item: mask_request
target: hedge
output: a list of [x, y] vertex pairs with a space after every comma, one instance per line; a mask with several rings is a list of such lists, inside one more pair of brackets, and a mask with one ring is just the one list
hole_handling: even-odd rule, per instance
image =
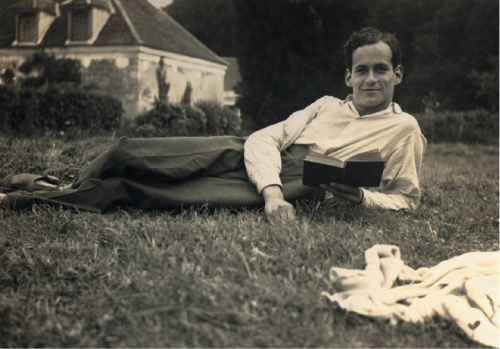
[[499, 136], [499, 117], [497, 113], [481, 109], [466, 111], [448, 111], [417, 114], [415, 116], [425, 137], [430, 142], [438, 143], [443, 142], [456, 142], [486, 144], [498, 144]]
[[14, 134], [30, 136], [35, 135], [43, 135], [49, 133], [75, 131], [83, 133], [89, 133], [112, 130], [120, 126], [123, 109], [120, 101], [112, 97], [94, 94], [81, 91], [66, 91], [56, 88], [50, 88], [45, 92], [32, 89], [22, 89], [18, 91], [6, 86], [0, 86], [0, 125], [3, 130]]

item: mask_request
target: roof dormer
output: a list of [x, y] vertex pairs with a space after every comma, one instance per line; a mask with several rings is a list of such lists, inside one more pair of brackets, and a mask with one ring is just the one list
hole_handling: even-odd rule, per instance
[[115, 13], [114, 8], [109, 0], [67, 0], [61, 4], [68, 13], [67, 34], [66, 44], [93, 44], [102, 29], [111, 15]]
[[15, 40], [11, 45], [36, 45], [40, 44], [45, 34], [54, 20], [59, 16], [59, 7], [58, 3], [51, 0], [21, 0], [12, 7], [15, 14]]

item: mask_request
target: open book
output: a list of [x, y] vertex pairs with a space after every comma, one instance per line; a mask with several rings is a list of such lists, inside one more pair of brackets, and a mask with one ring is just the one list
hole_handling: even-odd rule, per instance
[[322, 184], [328, 184], [332, 182], [358, 187], [378, 187], [380, 184], [385, 163], [377, 148], [366, 152], [360, 153], [344, 161], [339, 160], [329, 156], [318, 153], [309, 153], [303, 162], [303, 184], [309, 186], [318, 187]]

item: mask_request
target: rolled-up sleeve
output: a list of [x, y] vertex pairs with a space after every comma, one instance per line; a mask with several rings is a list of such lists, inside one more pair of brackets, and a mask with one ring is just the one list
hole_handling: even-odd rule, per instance
[[362, 205], [371, 208], [377, 208], [397, 210], [406, 209], [415, 210], [419, 204], [421, 195], [420, 185], [419, 183], [422, 161], [426, 148], [427, 142], [417, 125], [414, 129], [403, 137], [394, 151], [387, 160], [382, 180], [381, 192], [375, 192], [364, 189], [364, 197]]
[[244, 156], [246, 169], [251, 183], [255, 185], [259, 193], [267, 186], [274, 185], [283, 186], [280, 179], [281, 167], [281, 152], [291, 146], [301, 134], [305, 128], [315, 117], [319, 111], [327, 102], [334, 98], [326, 96], [318, 100], [304, 109], [294, 113], [285, 121], [269, 126], [250, 135], [244, 146]]

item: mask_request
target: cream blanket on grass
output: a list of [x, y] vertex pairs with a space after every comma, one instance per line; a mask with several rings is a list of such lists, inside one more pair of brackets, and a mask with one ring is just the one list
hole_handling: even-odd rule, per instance
[[398, 246], [376, 245], [365, 252], [366, 266], [365, 270], [354, 270], [332, 267], [330, 271], [330, 279], [340, 292], [332, 294], [324, 292], [322, 294], [345, 310], [359, 313], [366, 316], [390, 319], [394, 325], [400, 320], [418, 323], [437, 315], [454, 322], [473, 340], [488, 346], [499, 347], [499, 252], [471, 252], [446, 260], [431, 268], [421, 268], [414, 270], [403, 263]]

